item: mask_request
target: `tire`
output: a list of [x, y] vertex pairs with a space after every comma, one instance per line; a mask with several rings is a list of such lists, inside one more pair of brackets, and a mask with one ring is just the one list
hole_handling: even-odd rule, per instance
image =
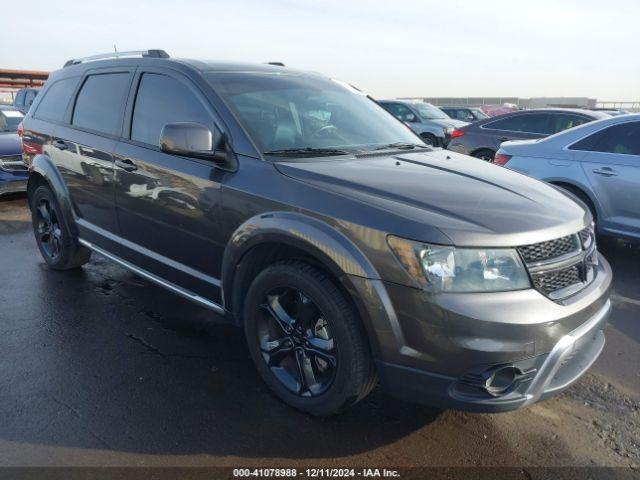
[[269, 266], [258, 275], [250, 286], [243, 308], [245, 333], [251, 355], [261, 376], [276, 396], [289, 405], [303, 412], [318, 416], [326, 416], [339, 413], [363, 399], [376, 385], [375, 369], [364, 329], [351, 303], [327, 275], [313, 266], [297, 261], [289, 261]]
[[471, 154], [471, 156], [472, 156], [479, 159], [490, 162], [494, 160], [495, 152], [489, 149], [481, 149]]
[[420, 136], [425, 144], [435, 147], [439, 146], [438, 138], [434, 135], [429, 133], [424, 133], [420, 135]]
[[65, 270], [77, 268], [89, 261], [91, 255], [90, 251], [78, 243], [77, 237], [71, 233], [68, 221], [64, 216], [55, 196], [49, 186], [43, 185], [37, 188], [30, 199], [32, 218], [32, 223], [37, 245], [45, 261], [54, 270]]

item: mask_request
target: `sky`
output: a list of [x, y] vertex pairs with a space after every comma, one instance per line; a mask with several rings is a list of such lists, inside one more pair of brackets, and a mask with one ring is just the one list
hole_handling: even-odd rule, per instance
[[459, 96], [587, 96], [601, 100], [640, 101], [640, 0], [527, 1], [523, 0], [369, 0], [318, 0], [314, 1], [280, 0], [130, 0], [86, 1], [68, 0], [29, 0], [28, 13], [18, 22], [14, 14], [3, 23], [0, 39], [0, 68], [55, 70], [70, 58], [112, 51], [115, 43], [119, 51], [161, 48], [176, 57], [258, 62], [279, 61], [297, 69], [312, 70], [349, 82], [377, 98]]

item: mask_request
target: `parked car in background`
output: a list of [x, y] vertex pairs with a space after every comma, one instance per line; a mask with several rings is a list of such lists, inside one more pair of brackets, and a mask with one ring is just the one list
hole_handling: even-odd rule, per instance
[[570, 128], [601, 118], [609, 118], [607, 114], [598, 112], [576, 109], [536, 109], [532, 110], [520, 111], [486, 119], [455, 130], [447, 148], [456, 152], [473, 156], [488, 161], [493, 160], [495, 154], [502, 142], [511, 140], [532, 139], [539, 139]]
[[35, 99], [40, 89], [32, 88], [24, 88], [17, 91], [14, 100], [13, 106], [18, 110], [24, 114], [27, 113], [31, 105]]
[[17, 132], [20, 123], [24, 117], [23, 114], [12, 106], [0, 106], [0, 195], [11, 193], [26, 191], [28, 172], [26, 166], [22, 160], [22, 147], [20, 138]]
[[417, 134], [418, 134], [427, 145], [438, 147], [445, 147], [448, 143], [454, 129], [467, 125], [469, 122], [462, 122], [458, 120], [452, 119], [444, 112], [431, 104], [421, 101], [381, 100], [378, 103], [400, 120], [404, 122]]
[[450, 117], [450, 118], [470, 123], [488, 118], [490, 117], [478, 107], [452, 106], [443, 106], [438, 108]]
[[576, 196], [590, 209], [596, 221], [597, 231], [602, 234], [640, 239], [640, 114], [613, 117], [586, 124], [538, 141], [512, 141], [503, 143], [496, 155], [495, 163], [562, 187]]
[[[243, 329], [254, 366], [275, 395], [294, 408], [319, 416], [340, 412], [366, 397], [377, 383], [397, 397], [451, 408], [496, 412], [520, 408], [559, 393], [580, 377], [598, 357], [605, 343], [603, 329], [610, 311], [611, 268], [595, 248], [589, 212], [564, 193], [540, 181], [454, 153], [427, 147], [416, 135], [359, 90], [327, 77], [278, 66], [167, 58], [165, 51], [120, 52], [121, 58], [72, 60], [52, 75], [23, 122], [24, 155], [30, 166], [28, 194], [36, 243], [48, 267], [58, 270], [78, 268], [96, 251], [141, 276], [218, 313]], [[88, 161], [99, 165], [102, 181], [76, 166]]]
[[505, 103], [500, 105], [493, 105], [489, 104], [483, 105], [480, 108], [484, 113], [491, 117], [495, 117], [496, 116], [514, 112], [521, 110], [517, 105], [510, 103]]

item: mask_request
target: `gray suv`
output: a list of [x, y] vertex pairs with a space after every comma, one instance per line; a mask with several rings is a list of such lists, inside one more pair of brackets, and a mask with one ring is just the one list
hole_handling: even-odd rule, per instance
[[452, 133], [457, 128], [461, 128], [469, 123], [452, 119], [445, 113], [436, 107], [426, 102], [419, 101], [382, 100], [378, 103], [397, 118], [403, 122], [417, 134], [421, 137], [424, 143], [431, 146], [444, 147], [448, 144]]
[[51, 76], [24, 121], [23, 151], [30, 170], [28, 193], [36, 242], [45, 262], [55, 271], [77, 268], [89, 261], [92, 251], [106, 257], [146, 279], [211, 310], [243, 329], [256, 368], [273, 393], [292, 407], [318, 416], [337, 413], [363, 399], [378, 384], [397, 397], [443, 407], [493, 412], [517, 409], [559, 392], [578, 379], [595, 360], [604, 346], [603, 326], [609, 313], [610, 265], [597, 253], [590, 212], [556, 188], [512, 171], [427, 145], [368, 96], [344, 83], [319, 75], [278, 66], [172, 59], [162, 50], [120, 53], [124, 58], [73, 59]]

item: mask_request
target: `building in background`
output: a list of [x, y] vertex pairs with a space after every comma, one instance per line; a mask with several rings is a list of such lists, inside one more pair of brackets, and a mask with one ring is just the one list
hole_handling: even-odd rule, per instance
[[49, 72], [43, 71], [14, 70], [6, 69], [0, 69], [0, 103], [13, 103], [15, 92], [23, 88], [41, 88], [49, 75]]

